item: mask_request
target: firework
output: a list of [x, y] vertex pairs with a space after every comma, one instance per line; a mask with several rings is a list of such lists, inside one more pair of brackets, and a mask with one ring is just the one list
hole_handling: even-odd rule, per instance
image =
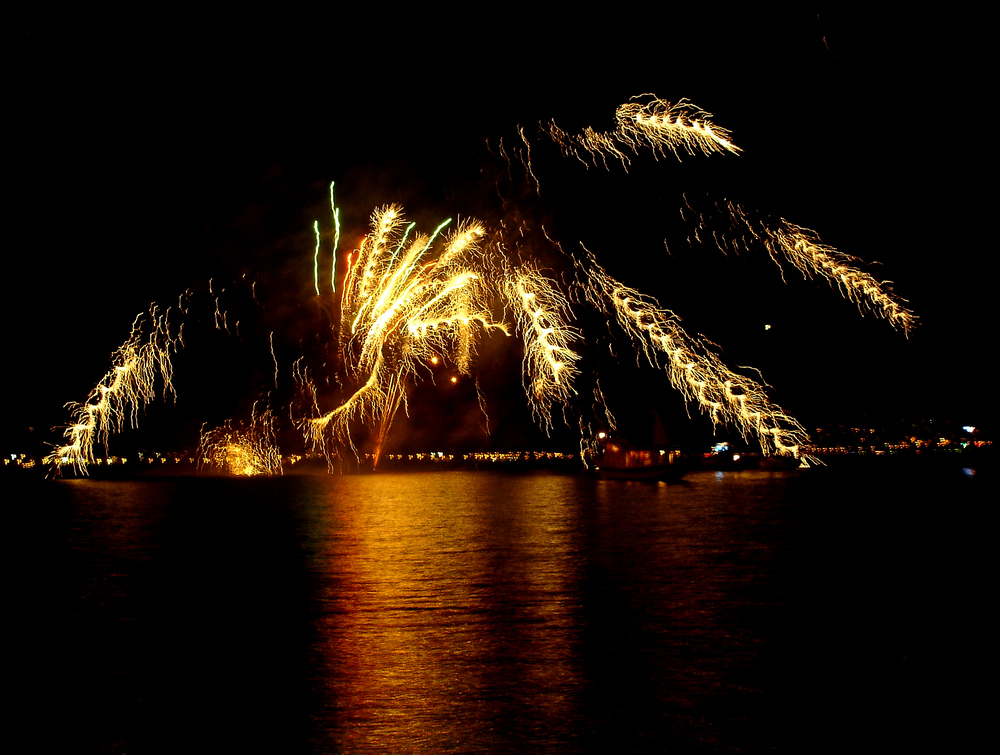
[[[139, 410], [145, 408], [156, 396], [156, 381], [159, 376], [163, 385], [163, 395], [173, 394], [171, 353], [183, 344], [180, 335], [172, 336], [170, 332], [169, 310], [161, 316], [155, 306], [150, 309], [148, 320], [141, 315], [134, 322], [130, 336], [112, 356], [113, 367], [94, 389], [83, 404], [73, 403], [67, 404], [73, 421], [64, 429], [65, 444], [56, 448], [43, 460], [54, 467], [71, 466], [80, 474], [86, 474], [88, 464], [94, 461], [93, 447], [95, 442], [102, 442], [106, 450], [110, 432], [121, 432], [127, 416], [132, 427], [137, 427]], [[148, 322], [149, 334], [144, 333]]]
[[729, 132], [711, 123], [711, 115], [683, 99], [674, 104], [648, 94], [635, 97], [629, 102], [619, 106], [615, 114], [616, 128], [610, 132], [599, 132], [589, 127], [578, 134], [568, 134], [551, 121], [543, 131], [557, 143], [565, 155], [575, 157], [585, 164], [596, 164], [598, 157], [606, 167], [608, 158], [617, 160], [627, 167], [630, 162], [629, 153], [636, 155], [642, 149], [650, 149], [655, 156], [665, 156], [667, 152], [679, 158], [682, 151], [690, 155], [700, 152], [704, 154], [723, 153], [737, 154], [741, 150], [731, 141]]
[[552, 406], [556, 403], [567, 405], [573, 392], [572, 383], [578, 371], [576, 364], [580, 356], [571, 346], [580, 334], [568, 324], [571, 313], [570, 304], [551, 281], [532, 266], [526, 265], [510, 273], [505, 277], [503, 289], [514, 311], [524, 350], [523, 365], [524, 387], [535, 416], [543, 426], [550, 429], [552, 422]]
[[[579, 308], [600, 315], [609, 336], [625, 334], [639, 358], [665, 371], [672, 387], [716, 423], [728, 424], [759, 443], [764, 453], [797, 456], [808, 437], [801, 424], [768, 398], [767, 385], [738, 374], [722, 363], [710, 343], [685, 333], [678, 317], [653, 298], [610, 277], [581, 241], [582, 256], [566, 254], [541, 223], [530, 221], [532, 209], [519, 204], [491, 229], [479, 221], [443, 222], [430, 234], [417, 231], [397, 205], [384, 206], [373, 213], [369, 233], [347, 257], [340, 286], [337, 279], [341, 224], [332, 183], [329, 198], [334, 230], [329, 290], [319, 278], [323, 234], [316, 222], [312, 269], [314, 289], [332, 321], [333, 346], [323, 374], [299, 358], [291, 368], [305, 406], [289, 412], [310, 445], [331, 460], [349, 453], [359, 456], [353, 435], [361, 425], [371, 434], [376, 466], [391, 427], [414, 382], [433, 378], [432, 366], [447, 361], [462, 375], [474, 375], [478, 347], [484, 335], [497, 329], [523, 346], [522, 382], [535, 419], [548, 432], [558, 408], [568, 424], [575, 412], [584, 448], [598, 427], [615, 428], [597, 372], [600, 356], [585, 347], [592, 334], [582, 329]], [[684, 100], [674, 103], [644, 94], [617, 108], [613, 131], [569, 134], [550, 121], [541, 131], [562, 153], [591, 167], [617, 160], [626, 168], [644, 151], [653, 155], [740, 154], [729, 133], [712, 122], [711, 115]], [[83, 474], [93, 457], [93, 443], [121, 429], [126, 414], [134, 426], [139, 410], [154, 397], [153, 384], [161, 376], [165, 395], [172, 392], [170, 354], [181, 342], [154, 308], [148, 337], [137, 319], [131, 336], [115, 355], [115, 366], [82, 405], [72, 405], [73, 422], [64, 432], [67, 442], [46, 460], [73, 466]], [[860, 269], [858, 260], [824, 244], [816, 233], [782, 219], [772, 224], [755, 219], [740, 205], [728, 201], [717, 207], [729, 221], [722, 234], [699, 221], [693, 237], [738, 250], [762, 245], [776, 262], [787, 261], [805, 276], [822, 278], [863, 309], [870, 309], [907, 333], [917, 320], [888, 286]], [[199, 457], [201, 465], [240, 474], [281, 474], [271, 411], [257, 412], [256, 405], [249, 424], [202, 431]], [[515, 152], [537, 194], [542, 184], [532, 164], [532, 143], [524, 129], [518, 129], [522, 145]], [[321, 409], [320, 382], [342, 392], [334, 409]], [[212, 289], [215, 327], [229, 333], [228, 319]], [[541, 266], [545, 244], [560, 251], [554, 269]], [[269, 342], [277, 389], [280, 369], [273, 330]], [[590, 382], [585, 390], [574, 385], [584, 371]], [[499, 150], [511, 166], [503, 143]]]
[[252, 410], [250, 424], [234, 426], [231, 420], [216, 428], [208, 429], [203, 426], [200, 438], [198, 457], [199, 468], [226, 472], [239, 476], [278, 475], [283, 473], [280, 453], [275, 438], [273, 418], [268, 409], [258, 413], [256, 403]]
[[768, 399], [764, 386], [727, 368], [707, 345], [687, 334], [674, 313], [662, 308], [656, 300], [622, 284], [606, 273], [588, 250], [586, 270], [585, 296], [598, 310], [616, 321], [652, 366], [664, 368], [672, 385], [688, 401], [694, 402], [715, 424], [722, 423], [736, 427], [744, 437], [755, 436], [765, 454], [799, 456], [799, 446], [809, 438], [800, 423]]
[[[400, 207], [390, 206], [374, 212], [371, 232], [351, 256], [341, 295], [340, 359], [354, 390], [337, 409], [302, 422], [307, 440], [329, 456], [347, 448], [356, 451], [350, 427], [355, 421], [376, 426], [375, 461], [377, 465], [384, 439], [400, 406], [405, 402], [407, 381], [417, 378], [433, 358], [450, 360], [462, 374], [470, 374], [478, 338], [488, 329], [508, 332], [506, 324], [495, 320], [490, 310], [490, 266], [481, 248], [486, 229], [479, 223], [467, 222], [445, 235], [446, 221], [430, 235], [417, 233], [410, 237], [415, 225], [406, 223]], [[305, 372], [299, 372], [300, 383], [308, 388], [315, 406], [315, 390]]]
[[[794, 224], [782, 218], [771, 225], [753, 217], [741, 206], [729, 200], [717, 206], [729, 220], [730, 231], [712, 232], [713, 239], [720, 248], [748, 249], [754, 246], [762, 246], [776, 263], [782, 258], [788, 261], [807, 278], [820, 277], [839, 290], [863, 312], [867, 309], [886, 319], [892, 325], [907, 333], [915, 326], [917, 318], [891, 290], [888, 281], [879, 281], [859, 268], [860, 260], [823, 243], [815, 231]], [[703, 217], [693, 233], [699, 241], [707, 232]]]

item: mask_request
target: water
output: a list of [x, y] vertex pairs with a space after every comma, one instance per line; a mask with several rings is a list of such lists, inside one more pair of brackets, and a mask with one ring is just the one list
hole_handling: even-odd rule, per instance
[[604, 482], [580, 475], [459, 472], [250, 480], [219, 478], [63, 482], [15, 487], [14, 511], [25, 512], [15, 552], [22, 568], [19, 615], [31, 670], [23, 687], [22, 706], [46, 723], [30, 727], [37, 750], [121, 753], [165, 752], [390, 753], [820, 752], [865, 743], [893, 748], [943, 733], [930, 722], [959, 714], [964, 698], [948, 646], [975, 584], [976, 555], [950, 539], [960, 533], [952, 514], [989, 500], [980, 481], [949, 473], [827, 471], [816, 474], [756, 471], [691, 474], [682, 485]]

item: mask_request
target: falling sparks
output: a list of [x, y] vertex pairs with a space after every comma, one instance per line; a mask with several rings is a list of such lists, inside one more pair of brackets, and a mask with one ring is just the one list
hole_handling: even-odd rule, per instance
[[202, 428], [198, 453], [199, 468], [225, 472], [237, 476], [279, 475], [283, 472], [280, 452], [275, 438], [273, 418], [269, 410], [258, 411], [255, 403], [248, 426], [235, 425], [230, 421], [217, 428]]
[[[67, 405], [71, 412], [72, 422], [64, 431], [65, 444], [55, 448], [44, 460], [46, 464], [72, 467], [80, 474], [86, 474], [87, 466], [94, 461], [94, 443], [100, 442], [107, 446], [110, 432], [121, 432], [127, 417], [132, 428], [137, 426], [139, 411], [156, 398], [157, 377], [162, 381], [164, 396], [173, 393], [171, 353], [183, 344], [179, 336], [170, 336], [169, 310], [161, 316], [154, 305], [147, 321], [141, 314], [134, 322], [130, 336], [112, 357], [113, 367], [81, 404], [72, 403]], [[143, 334], [148, 321], [151, 332]]]
[[631, 162], [627, 153], [638, 154], [641, 149], [649, 149], [657, 156], [665, 156], [668, 152], [679, 158], [682, 151], [690, 155], [700, 152], [704, 154], [723, 153], [737, 154], [741, 151], [731, 140], [728, 132], [712, 123], [710, 114], [683, 99], [674, 104], [648, 94], [637, 97], [618, 107], [615, 116], [616, 128], [610, 132], [599, 132], [589, 127], [574, 136], [564, 131], [551, 121], [546, 129], [549, 137], [557, 143], [565, 154], [584, 161], [585, 154], [593, 165], [598, 157], [606, 166], [608, 157], [617, 160], [626, 166]]
[[[879, 281], [859, 268], [860, 260], [823, 243], [815, 231], [791, 223], [783, 218], [772, 224], [753, 219], [744, 207], [727, 200], [720, 207], [726, 217], [733, 232], [720, 239], [717, 233], [714, 237], [718, 245], [746, 249], [756, 245], [762, 246], [776, 263], [783, 258], [789, 262], [807, 278], [820, 277], [839, 289], [844, 297], [858, 305], [862, 312], [867, 309], [886, 319], [892, 325], [907, 333], [915, 326], [917, 318], [905, 305], [904, 301], [893, 294], [887, 281]], [[707, 229], [703, 218], [695, 230], [696, 238], [706, 235]]]
[[570, 347], [579, 334], [566, 322], [570, 316], [570, 305], [549, 280], [533, 268], [526, 266], [509, 275], [505, 283], [504, 290], [508, 298], [512, 302], [524, 348], [524, 367], [523, 372], [526, 393], [535, 415], [544, 426], [552, 427], [552, 404], [557, 403], [565, 405], [573, 392], [572, 382], [578, 371], [575, 365], [580, 356]]
[[660, 307], [656, 300], [623, 285], [607, 274], [588, 252], [586, 291], [587, 299], [604, 314], [615, 319], [652, 366], [663, 366], [673, 387], [707, 414], [714, 424], [723, 423], [736, 427], [744, 437], [755, 436], [765, 454], [799, 456], [798, 448], [809, 437], [798, 421], [769, 401], [763, 386], [730, 370], [707, 346], [686, 333], [673, 313]]
[[506, 324], [495, 320], [490, 311], [490, 294], [485, 273], [489, 270], [480, 247], [486, 230], [477, 222], [462, 223], [437, 245], [447, 223], [443, 223], [430, 235], [410, 234], [415, 226], [406, 223], [400, 207], [388, 206], [373, 213], [371, 231], [352, 258], [341, 295], [341, 329], [340, 358], [355, 389], [339, 407], [322, 415], [305, 420], [302, 425], [308, 442], [328, 455], [355, 448], [350, 431], [353, 421], [376, 426], [375, 464], [393, 419], [406, 397], [406, 381], [418, 378], [422, 367], [436, 358], [453, 362], [461, 374], [470, 374], [478, 338], [483, 332], [495, 329], [507, 332]]

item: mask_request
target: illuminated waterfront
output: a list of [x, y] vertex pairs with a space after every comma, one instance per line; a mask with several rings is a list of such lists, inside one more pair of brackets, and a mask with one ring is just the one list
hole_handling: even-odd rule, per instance
[[[942, 461], [975, 466], [992, 465], [995, 452], [992, 430], [987, 428], [944, 420], [896, 420], [891, 422], [870, 420], [865, 422], [822, 426], [815, 429], [814, 436], [817, 442], [803, 447], [803, 452], [823, 460], [836, 463], [859, 457], [888, 457], [911, 458], [916, 462], [936, 463]], [[581, 471], [585, 468], [578, 453], [567, 451], [538, 450], [478, 451], [425, 450], [395, 451], [385, 454], [382, 464], [392, 468], [475, 466], [485, 468], [511, 465], [530, 466], [557, 466], [566, 472]], [[163, 472], [186, 474], [201, 474], [226, 468], [225, 464], [210, 465], [204, 461], [205, 440], [198, 451], [142, 451], [123, 456], [95, 456], [93, 462], [95, 470], [116, 470], [122, 472]], [[759, 458], [759, 454], [723, 441], [709, 443], [707, 438], [701, 447], [683, 449], [691, 462], [717, 456], [721, 453], [734, 452], [744, 457]], [[287, 454], [272, 464], [275, 469], [318, 471], [319, 453]], [[2, 460], [3, 469], [44, 472], [41, 454], [12, 453]], [[337, 471], [352, 471], [372, 468], [373, 454], [360, 453], [353, 463], [345, 463]]]

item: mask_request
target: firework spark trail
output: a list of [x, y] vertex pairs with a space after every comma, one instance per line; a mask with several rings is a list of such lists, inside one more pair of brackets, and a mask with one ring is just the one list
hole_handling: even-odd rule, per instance
[[552, 404], [559, 403], [565, 407], [574, 393], [572, 383], [579, 370], [576, 365], [580, 355], [570, 346], [581, 335], [566, 322], [571, 316], [570, 304], [551, 281], [531, 265], [525, 265], [505, 277], [503, 290], [515, 314], [519, 334], [524, 346], [523, 369], [524, 387], [534, 415], [544, 428], [552, 429]]
[[[149, 332], [146, 336], [147, 319], [141, 314], [135, 319], [130, 336], [112, 355], [113, 367], [81, 404], [69, 402], [72, 421], [62, 432], [68, 442], [54, 448], [43, 460], [58, 475], [60, 467], [71, 466], [80, 475], [88, 475], [87, 467], [95, 460], [93, 448], [95, 442], [102, 442], [107, 454], [110, 434], [121, 432], [127, 414], [131, 427], [137, 427], [140, 408], [144, 410], [156, 397], [155, 385], [158, 378], [163, 381], [163, 398], [170, 394], [176, 399], [173, 383], [173, 367], [171, 356], [184, 346], [184, 321], [172, 334], [171, 307], [161, 315], [155, 302], [148, 313]], [[228, 334], [227, 313], [222, 309], [220, 300], [225, 288], [216, 295], [211, 278], [207, 287], [212, 303], [212, 317], [215, 328]], [[179, 297], [176, 311], [185, 316], [189, 314], [194, 293], [187, 288]]]
[[[575, 157], [585, 164], [595, 164], [599, 156], [606, 169], [608, 158], [618, 159], [626, 168], [630, 162], [624, 148], [637, 155], [642, 147], [651, 149], [654, 155], [666, 155], [667, 150], [679, 158], [681, 149], [692, 155], [698, 150], [706, 154], [727, 152], [737, 154], [741, 151], [730, 139], [729, 131], [712, 124], [711, 115], [683, 99], [674, 105], [647, 93], [617, 108], [615, 131], [602, 133], [589, 128], [577, 135], [567, 134], [552, 122], [548, 125], [548, 136], [558, 144], [565, 155]], [[905, 307], [905, 302], [889, 290], [887, 281], [879, 281], [858, 268], [859, 259], [843, 253], [823, 243], [815, 231], [794, 224], [782, 218], [774, 228], [750, 219], [746, 211], [736, 203], [727, 201], [724, 206], [733, 226], [765, 247], [773, 259], [785, 258], [806, 277], [821, 276], [863, 310], [866, 306], [906, 333], [916, 325], [916, 316]], [[709, 230], [702, 224], [693, 231], [698, 241], [705, 244]], [[718, 247], [725, 248], [728, 239], [720, 239], [714, 229], [711, 234]], [[581, 156], [581, 150], [589, 155], [590, 163]], [[538, 178], [532, 173], [533, 179], [538, 186]]]
[[[337, 272], [337, 257], [341, 232], [340, 211], [335, 202], [335, 182], [331, 182], [329, 190], [329, 197], [331, 216], [333, 223], [334, 236], [331, 257], [331, 268], [330, 283], [332, 292], [336, 292], [337, 288], [336, 276]], [[319, 261], [322, 244], [322, 239], [319, 220], [316, 220], [313, 225], [315, 240], [313, 263], [313, 272], [314, 288], [317, 296], [321, 295], [319, 271]]]
[[715, 424], [722, 423], [735, 426], [744, 437], [756, 436], [765, 454], [799, 456], [799, 446], [809, 439], [800, 423], [768, 399], [763, 387], [754, 381], [731, 371], [714, 353], [683, 330], [676, 315], [662, 308], [656, 300], [623, 285], [607, 274], [588, 250], [588, 262], [585, 272], [585, 293], [587, 300], [608, 317], [616, 320], [654, 367], [660, 367], [660, 353], [666, 356], [664, 368], [673, 386], [686, 400], [696, 402]]
[[[781, 258], [786, 259], [808, 279], [819, 276], [841, 291], [845, 298], [855, 303], [863, 313], [866, 308], [884, 318], [892, 325], [908, 333], [916, 324], [917, 318], [890, 289], [888, 281], [879, 281], [857, 267], [860, 260], [823, 243], [815, 231], [793, 224], [781, 217], [772, 228], [759, 220], [754, 220], [742, 206], [728, 200], [719, 208], [729, 219], [731, 226], [738, 235], [719, 238], [717, 231], [712, 232], [718, 246], [746, 249], [755, 244], [761, 244], [777, 264]], [[698, 240], [708, 233], [703, 216], [694, 234]]]
[[184, 344], [181, 338], [170, 334], [169, 309], [161, 316], [154, 305], [149, 313], [150, 333], [144, 336], [145, 318], [141, 315], [136, 318], [130, 336], [112, 356], [114, 366], [98, 384], [82, 404], [72, 403], [66, 405], [71, 411], [72, 422], [65, 429], [63, 435], [69, 442], [53, 449], [43, 462], [56, 466], [71, 465], [80, 474], [86, 475], [88, 465], [94, 461], [93, 447], [96, 440], [102, 442], [106, 449], [111, 431], [121, 432], [127, 415], [132, 427], [137, 427], [139, 409], [144, 408], [156, 397], [155, 386], [158, 375], [163, 383], [163, 396], [174, 393], [172, 384], [173, 370], [170, 354]]
[[258, 414], [256, 402], [252, 408], [249, 426], [234, 427], [230, 420], [219, 427], [210, 429], [202, 428], [198, 452], [198, 464], [200, 469], [213, 469], [241, 476], [279, 475], [283, 473], [280, 452], [275, 438], [273, 418], [268, 408]]
[[[507, 333], [507, 325], [494, 320], [490, 310], [492, 291], [489, 281], [491, 267], [481, 250], [485, 229], [479, 222], [464, 223], [446, 235], [440, 252], [436, 243], [447, 223], [442, 223], [432, 235], [410, 234], [413, 224], [407, 225], [399, 207], [388, 206], [373, 213], [372, 230], [352, 257], [341, 295], [341, 361], [356, 389], [336, 410], [301, 422], [307, 441], [330, 457], [348, 448], [357, 453], [351, 435], [351, 424], [357, 421], [376, 425], [375, 464], [396, 411], [405, 404], [407, 380], [417, 378], [421, 369], [435, 357], [451, 360], [462, 374], [470, 374], [479, 335], [495, 328]], [[306, 373], [299, 371], [300, 384], [315, 397], [315, 389]]]
[[589, 156], [589, 164], [595, 165], [598, 157], [606, 168], [608, 158], [619, 160], [626, 169], [630, 162], [627, 152], [638, 154], [641, 149], [650, 149], [654, 155], [666, 156], [668, 151], [679, 159], [681, 150], [693, 156], [697, 151], [705, 154], [720, 153], [738, 154], [741, 150], [731, 141], [729, 132], [713, 124], [710, 114], [683, 99], [674, 104], [645, 93], [618, 107], [615, 116], [616, 126], [612, 132], [599, 132], [589, 127], [575, 135], [565, 132], [553, 122], [547, 124], [546, 134], [558, 144], [565, 155], [574, 157], [588, 165], [581, 152]]
[[314, 288], [317, 296], [320, 296], [319, 271], [319, 257], [321, 246], [321, 237], [319, 221], [314, 221], [313, 230], [314, 228], [315, 242], [313, 268]]
[[336, 292], [337, 254], [338, 255], [341, 232], [340, 211], [335, 202], [334, 191], [335, 182], [331, 182], [330, 189], [330, 198], [331, 212], [334, 228], [334, 240], [332, 252], [331, 267], [331, 287], [333, 292]]

